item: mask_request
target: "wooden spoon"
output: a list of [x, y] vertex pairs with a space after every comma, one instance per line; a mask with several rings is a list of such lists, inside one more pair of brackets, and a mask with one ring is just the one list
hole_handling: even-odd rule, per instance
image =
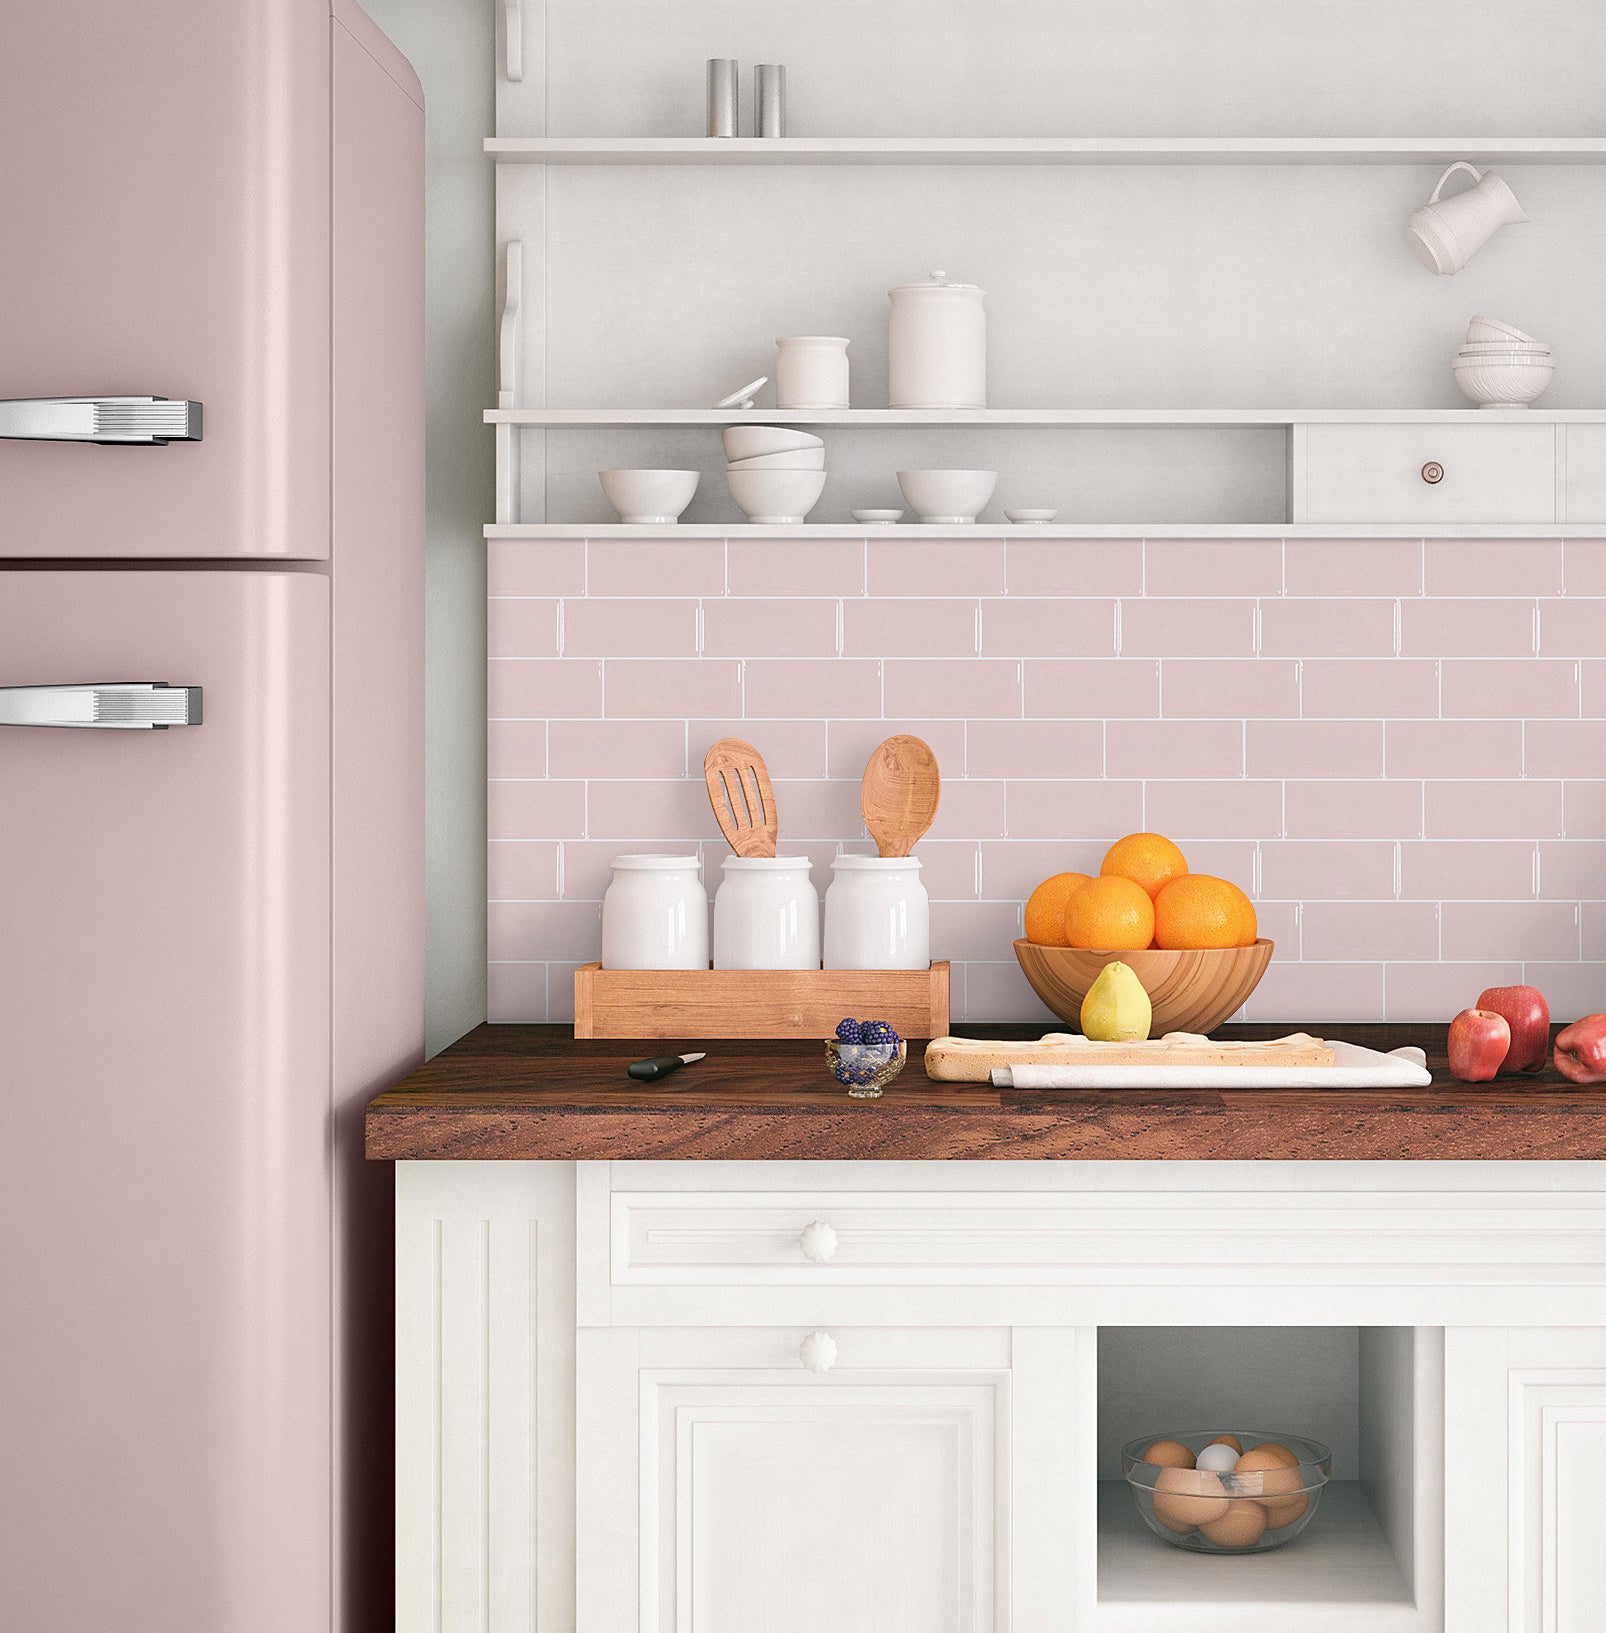
[[705, 780], [716, 821], [734, 852], [740, 857], [775, 857], [779, 827], [775, 799], [766, 764], [758, 751], [743, 739], [727, 738], [716, 741], [704, 757]]
[[928, 744], [913, 735], [897, 735], [884, 740], [872, 754], [864, 772], [861, 789], [861, 807], [865, 827], [875, 841], [881, 857], [907, 857], [915, 843], [927, 832], [937, 812], [940, 796], [940, 775], [937, 761]]

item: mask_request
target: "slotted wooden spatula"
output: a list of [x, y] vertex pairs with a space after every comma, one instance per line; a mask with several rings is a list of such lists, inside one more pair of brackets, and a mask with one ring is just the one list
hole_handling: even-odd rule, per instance
[[861, 784], [861, 808], [866, 829], [876, 843], [880, 857], [907, 857], [915, 843], [927, 832], [936, 814], [940, 797], [940, 775], [936, 757], [926, 742], [912, 735], [896, 735], [883, 741], [871, 755]]
[[705, 780], [716, 821], [736, 855], [743, 857], [775, 857], [777, 848], [778, 822], [773, 787], [762, 755], [750, 744], [734, 737], [715, 741], [704, 757]]

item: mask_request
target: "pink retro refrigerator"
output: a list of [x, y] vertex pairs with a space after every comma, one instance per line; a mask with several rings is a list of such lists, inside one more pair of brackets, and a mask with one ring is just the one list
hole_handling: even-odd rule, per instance
[[351, 0], [85, 0], [5, 6], [0, 45], [0, 1625], [17, 1633], [344, 1633], [388, 1624], [388, 1171], [360, 1163], [360, 1105], [420, 1059], [422, 1000], [422, 96], [408, 64]]

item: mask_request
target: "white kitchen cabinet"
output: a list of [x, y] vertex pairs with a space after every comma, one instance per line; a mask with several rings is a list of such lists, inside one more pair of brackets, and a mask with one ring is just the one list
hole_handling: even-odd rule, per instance
[[1563, 456], [1564, 481], [1562, 485], [1565, 509], [1559, 520], [1573, 524], [1606, 521], [1606, 425], [1573, 423], [1564, 427]]
[[1548, 1328], [1464, 1328], [1447, 1333], [1445, 1423], [1447, 1467], [1453, 1471], [1446, 1492], [1446, 1626], [1455, 1633], [1599, 1633], [1606, 1620], [1606, 1326]]

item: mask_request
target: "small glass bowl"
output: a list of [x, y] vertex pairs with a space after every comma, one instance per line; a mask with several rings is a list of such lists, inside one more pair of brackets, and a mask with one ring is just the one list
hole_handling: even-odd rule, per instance
[[[1251, 1554], [1278, 1548], [1299, 1535], [1313, 1518], [1331, 1471], [1331, 1452], [1325, 1444], [1279, 1432], [1231, 1431], [1159, 1431], [1129, 1442], [1122, 1449], [1123, 1474], [1146, 1524], [1154, 1534], [1175, 1547], [1206, 1554]], [[1299, 1459], [1298, 1466], [1243, 1473], [1170, 1468], [1143, 1461], [1143, 1453], [1158, 1441], [1173, 1440], [1185, 1446], [1196, 1456], [1224, 1432], [1235, 1434], [1246, 1450], [1267, 1441], [1282, 1445]]]
[[832, 1039], [825, 1042], [827, 1064], [837, 1081], [847, 1086], [849, 1095], [856, 1098], [880, 1097], [884, 1086], [903, 1070], [907, 1060], [907, 1044], [903, 1040], [896, 1044], [851, 1044]]

